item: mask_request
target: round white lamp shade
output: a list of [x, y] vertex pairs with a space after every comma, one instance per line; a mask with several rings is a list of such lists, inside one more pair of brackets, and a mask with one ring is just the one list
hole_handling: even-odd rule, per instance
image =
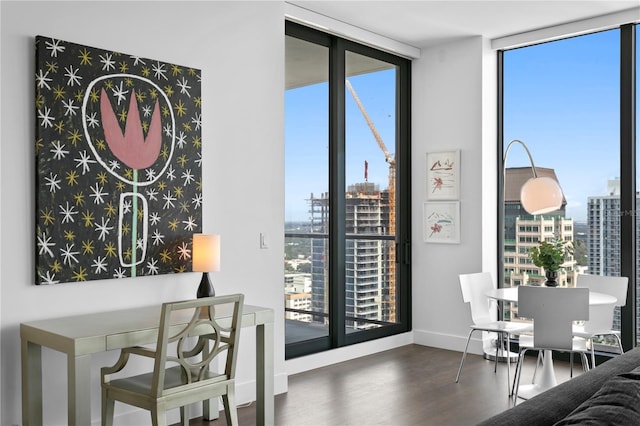
[[220, 235], [214, 234], [193, 234], [192, 259], [192, 270], [195, 272], [214, 272], [220, 270]]
[[557, 210], [561, 207], [563, 199], [562, 191], [557, 181], [549, 177], [537, 177], [529, 179], [522, 187], [520, 197], [523, 208], [529, 213], [533, 215], [548, 213]]

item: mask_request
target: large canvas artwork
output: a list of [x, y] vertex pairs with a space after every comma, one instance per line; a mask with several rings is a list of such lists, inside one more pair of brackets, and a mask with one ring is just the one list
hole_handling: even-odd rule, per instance
[[201, 115], [201, 86], [199, 70], [179, 65], [81, 45], [38, 35], [36, 39], [35, 101], [36, 117], [36, 284], [49, 284], [183, 272], [191, 270], [191, 243], [193, 234], [202, 232]]

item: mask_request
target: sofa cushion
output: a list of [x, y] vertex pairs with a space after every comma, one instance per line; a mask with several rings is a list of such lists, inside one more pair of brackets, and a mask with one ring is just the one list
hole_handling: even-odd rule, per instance
[[595, 394], [584, 402], [566, 417], [553, 426], [578, 425], [640, 425], [640, 368], [636, 368], [630, 372], [617, 375], [607, 380]]
[[640, 366], [640, 346], [633, 349], [611, 359], [585, 373], [573, 378], [531, 399], [521, 402], [515, 407], [504, 411], [482, 422], [481, 426], [510, 426], [522, 424], [541, 426], [550, 426], [566, 417], [600, 389], [605, 382], [614, 376], [632, 371]]

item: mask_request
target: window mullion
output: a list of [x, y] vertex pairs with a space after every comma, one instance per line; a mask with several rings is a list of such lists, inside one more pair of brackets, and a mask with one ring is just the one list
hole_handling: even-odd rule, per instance
[[330, 160], [329, 169], [330, 206], [329, 221], [329, 294], [330, 306], [329, 310], [331, 346], [336, 347], [343, 346], [345, 341], [345, 314], [346, 310], [345, 291], [345, 268], [346, 248], [345, 235], [346, 231], [345, 170], [345, 52], [343, 40], [334, 39], [330, 53], [329, 66], [329, 126], [330, 130], [329, 153]]
[[624, 349], [629, 350], [635, 346], [636, 338], [636, 270], [635, 266], [636, 258], [636, 219], [635, 214], [624, 214], [636, 212], [636, 181], [635, 176], [636, 164], [636, 131], [635, 127], [636, 107], [635, 103], [636, 95], [636, 37], [634, 24], [629, 24], [621, 27], [620, 38], [620, 150], [621, 190], [620, 207], [621, 211], [620, 224], [621, 229], [620, 236], [621, 275], [629, 277], [626, 306], [621, 309], [622, 340]]

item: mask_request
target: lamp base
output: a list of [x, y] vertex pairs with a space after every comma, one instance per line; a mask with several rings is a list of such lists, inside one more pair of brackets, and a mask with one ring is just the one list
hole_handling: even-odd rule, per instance
[[197, 298], [211, 297], [215, 296], [215, 291], [212, 285], [207, 272], [204, 272], [201, 281], [197, 290]]

